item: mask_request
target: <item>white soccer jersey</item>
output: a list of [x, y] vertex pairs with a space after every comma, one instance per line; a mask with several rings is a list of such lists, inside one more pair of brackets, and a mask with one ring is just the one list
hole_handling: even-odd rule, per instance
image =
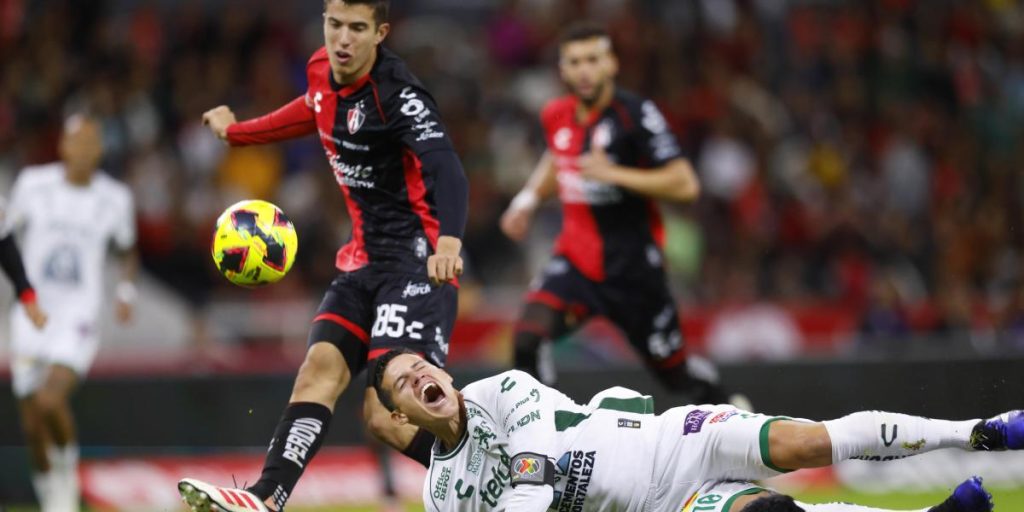
[[19, 175], [12, 190], [4, 221], [4, 232], [14, 230], [20, 233], [19, 242], [27, 274], [36, 291], [39, 302], [49, 312], [73, 311], [73, 315], [82, 319], [94, 319], [100, 310], [103, 282], [104, 259], [111, 244], [126, 250], [135, 244], [134, 208], [131, 193], [127, 187], [101, 172], [97, 172], [88, 186], [75, 186], [66, 181], [63, 163], [53, 164], [26, 168]]
[[[462, 389], [467, 419], [466, 433], [453, 450], [444, 454], [436, 443], [424, 489], [424, 501], [427, 511], [537, 511], [545, 508], [562, 512], [615, 511], [674, 512], [697, 505], [712, 510], [705, 502], [721, 502], [716, 510], [726, 510], [736, 497], [761, 490], [745, 481], [777, 475], [762, 458], [762, 432], [775, 418], [740, 411], [730, 406], [690, 406], [674, 408], [659, 416], [653, 414], [653, 399], [619, 386], [599, 393], [586, 405], [575, 404], [570, 398], [521, 371], [513, 370], [471, 384]], [[547, 504], [514, 500], [542, 488], [533, 484], [511, 488], [511, 472], [531, 467], [509, 468], [510, 460], [522, 451], [547, 455], [555, 464], [554, 500]]]

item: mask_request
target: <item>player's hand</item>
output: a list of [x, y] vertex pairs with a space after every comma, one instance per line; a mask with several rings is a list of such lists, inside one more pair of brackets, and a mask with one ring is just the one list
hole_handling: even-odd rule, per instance
[[132, 303], [119, 300], [117, 300], [115, 313], [117, 321], [121, 324], [127, 324], [131, 322], [134, 314], [134, 308]]
[[525, 237], [529, 229], [535, 209], [510, 206], [503, 214], [500, 220], [500, 228], [507, 237], [515, 241], [522, 241]]
[[463, 261], [460, 255], [461, 247], [462, 243], [460, 239], [450, 236], [441, 236], [438, 240], [435, 254], [431, 255], [427, 260], [427, 268], [429, 280], [433, 285], [437, 285], [450, 282], [463, 273]]
[[48, 318], [44, 311], [39, 306], [37, 302], [33, 301], [22, 304], [26, 314], [34, 326], [41, 330], [46, 325]]
[[235, 115], [229, 107], [222, 105], [207, 111], [203, 114], [202, 119], [203, 124], [209, 127], [212, 132], [218, 137], [223, 140], [227, 140], [227, 130], [229, 126], [237, 122]]
[[608, 157], [602, 146], [594, 146], [589, 153], [580, 157], [577, 163], [581, 176], [590, 180], [608, 183], [614, 183], [614, 178], [617, 171], [616, 166]]

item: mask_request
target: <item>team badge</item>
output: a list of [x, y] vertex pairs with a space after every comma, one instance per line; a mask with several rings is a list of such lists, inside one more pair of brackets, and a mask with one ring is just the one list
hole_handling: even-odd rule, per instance
[[347, 129], [350, 134], [354, 134], [359, 131], [365, 121], [366, 116], [362, 109], [364, 107], [361, 101], [354, 107], [349, 109], [347, 113]]

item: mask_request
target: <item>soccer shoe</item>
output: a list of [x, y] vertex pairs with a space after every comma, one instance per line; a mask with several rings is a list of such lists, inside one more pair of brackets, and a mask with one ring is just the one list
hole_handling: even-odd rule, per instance
[[272, 512], [259, 498], [247, 491], [239, 489], [217, 487], [217, 486], [194, 479], [187, 478], [179, 481], [178, 486], [182, 499], [190, 508], [194, 512]]
[[994, 507], [991, 494], [984, 488], [981, 477], [974, 476], [957, 486], [950, 497], [946, 499], [943, 503], [930, 509], [929, 512], [989, 512], [993, 511]]
[[1024, 448], [1024, 410], [1014, 410], [980, 422], [973, 429], [970, 438], [970, 447], [975, 450], [986, 451], [1019, 450]]

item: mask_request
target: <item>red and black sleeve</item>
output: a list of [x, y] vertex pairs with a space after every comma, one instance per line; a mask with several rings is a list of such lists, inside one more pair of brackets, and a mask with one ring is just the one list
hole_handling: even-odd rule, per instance
[[0, 239], [0, 266], [14, 285], [18, 297], [21, 302], [33, 302], [35, 299], [35, 293], [30, 283], [26, 274], [21, 256], [14, 238], [14, 234], [9, 234]]
[[233, 124], [227, 129], [227, 140], [233, 146], [240, 146], [272, 143], [300, 137], [315, 133], [317, 128], [314, 111], [307, 105], [305, 96], [300, 96], [277, 110], [261, 117]]

